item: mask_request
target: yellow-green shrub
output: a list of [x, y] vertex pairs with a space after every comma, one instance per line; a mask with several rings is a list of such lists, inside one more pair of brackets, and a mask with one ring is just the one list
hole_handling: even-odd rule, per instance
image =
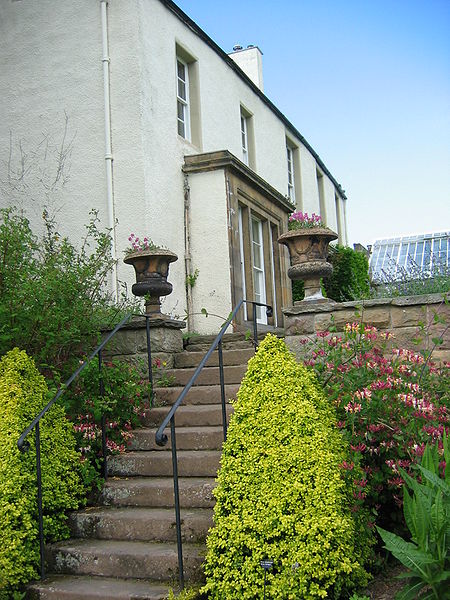
[[[47, 387], [44, 379], [37, 370], [32, 359], [16, 348], [7, 353], [0, 361], [0, 597], [6, 597], [9, 590], [36, 577], [39, 557], [36, 473], [36, 458], [34, 442], [34, 431], [30, 433], [28, 440], [32, 446], [29, 452], [21, 453], [17, 447], [17, 440], [24, 429], [46, 404]], [[79, 474], [80, 457], [76, 450], [71, 425], [67, 420], [61, 407], [53, 406], [40, 423], [44, 519], [44, 529], [46, 540], [60, 539], [69, 535], [64, 510], [78, 507], [84, 494]]]
[[267, 573], [267, 597], [273, 599], [307, 599], [325, 597], [335, 598], [356, 586], [365, 585], [367, 577], [363, 564], [367, 559], [372, 541], [371, 535], [363, 531], [351, 510], [353, 503], [352, 491], [346, 486], [339, 466], [348, 456], [344, 441], [336, 427], [334, 413], [318, 387], [314, 375], [296, 361], [283, 342], [269, 334], [261, 344], [257, 353], [249, 362], [248, 370], [240, 388], [224, 446], [216, 491], [215, 524], [208, 537], [208, 551], [205, 564], [206, 584], [203, 590], [209, 598], [222, 600], [262, 598], [264, 574], [259, 562], [264, 559], [274, 560], [273, 569]]

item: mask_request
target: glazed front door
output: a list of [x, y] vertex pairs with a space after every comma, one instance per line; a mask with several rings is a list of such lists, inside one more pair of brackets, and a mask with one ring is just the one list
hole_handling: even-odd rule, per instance
[[[251, 238], [252, 272], [253, 278], [254, 300], [261, 303], [266, 303], [266, 291], [265, 272], [262, 222], [258, 219], [252, 216], [251, 221]], [[267, 324], [267, 319], [266, 310], [262, 307], [257, 307], [256, 311], [257, 317], [257, 322], [263, 324]]]

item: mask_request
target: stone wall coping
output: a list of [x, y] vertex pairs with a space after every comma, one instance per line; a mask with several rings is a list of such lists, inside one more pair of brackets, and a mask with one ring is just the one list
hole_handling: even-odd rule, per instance
[[[186, 328], [186, 323], [187, 322], [169, 318], [150, 318], [150, 328], [159, 328], [178, 329], [182, 329]], [[134, 315], [131, 321], [122, 327], [121, 330], [131, 330], [146, 329], [146, 318], [139, 315]], [[108, 331], [111, 329], [105, 329], [102, 331]]]
[[[283, 308], [282, 312], [287, 316], [315, 313], [327, 313], [350, 309], [359, 309], [368, 308], [376, 306], [412, 306], [416, 305], [421, 306], [428, 304], [440, 304], [444, 299], [445, 295], [440, 293], [432, 294], [391, 298], [380, 298], [354, 301], [322, 303], [310, 301], [307, 304], [299, 303], [293, 306]], [[450, 299], [450, 294], [448, 294], [446, 299]]]

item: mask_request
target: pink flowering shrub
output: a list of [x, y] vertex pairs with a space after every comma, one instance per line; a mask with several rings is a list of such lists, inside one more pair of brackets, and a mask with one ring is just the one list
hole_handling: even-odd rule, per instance
[[438, 366], [418, 352], [397, 348], [391, 334], [378, 332], [374, 327], [360, 323], [347, 324], [343, 333], [325, 331], [317, 333], [316, 340], [302, 340], [306, 347], [308, 359], [304, 362], [313, 368], [338, 413], [338, 426], [350, 444], [352, 454], [350, 462], [342, 463], [341, 468], [351, 477], [357, 466], [363, 467], [364, 477], [354, 477], [358, 489], [357, 498], [380, 515], [379, 524], [390, 524], [401, 518], [402, 486], [403, 482], [399, 468], [411, 473], [411, 466], [419, 462], [427, 442], [441, 442], [444, 429], [449, 432], [449, 364]]
[[83, 455], [83, 460], [87, 461], [99, 471], [101, 466], [102, 450], [101, 418], [103, 413], [106, 417], [107, 447], [110, 453], [120, 453], [125, 452], [133, 436], [132, 429], [140, 424], [140, 420], [149, 408], [150, 387], [147, 379], [143, 379], [137, 368], [123, 361], [115, 360], [103, 363], [102, 375], [104, 388], [104, 394], [100, 395], [100, 380], [98, 363], [95, 359], [84, 370], [72, 389], [67, 392], [65, 400], [68, 417], [72, 422], [79, 449]]
[[306, 212], [304, 213], [301, 211], [295, 211], [289, 216], [288, 223], [289, 230], [294, 230], [307, 228], [320, 227], [324, 226], [322, 222], [321, 216], [314, 213], [310, 216]]

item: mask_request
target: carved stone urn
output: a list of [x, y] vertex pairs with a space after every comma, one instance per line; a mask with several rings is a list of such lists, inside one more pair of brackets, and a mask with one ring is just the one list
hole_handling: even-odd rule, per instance
[[137, 296], [146, 298], [145, 306], [147, 315], [154, 318], [167, 318], [167, 316], [161, 313], [160, 307], [161, 305], [160, 297], [168, 295], [172, 292], [173, 288], [172, 284], [167, 281], [170, 263], [174, 262], [179, 259], [176, 254], [166, 249], [158, 249], [137, 250], [126, 255], [123, 262], [130, 264], [134, 267], [136, 276], [136, 282], [132, 287], [132, 293]]
[[288, 271], [288, 276], [293, 280], [304, 280], [304, 287], [305, 297], [303, 301], [318, 301], [325, 302], [330, 301], [323, 297], [320, 282], [321, 278], [329, 276], [333, 271], [333, 267], [327, 260], [330, 242], [338, 238], [337, 234], [331, 230], [325, 227], [312, 227], [308, 228], [291, 230], [283, 234], [278, 238], [278, 242], [287, 246], [289, 251], [291, 265]]

